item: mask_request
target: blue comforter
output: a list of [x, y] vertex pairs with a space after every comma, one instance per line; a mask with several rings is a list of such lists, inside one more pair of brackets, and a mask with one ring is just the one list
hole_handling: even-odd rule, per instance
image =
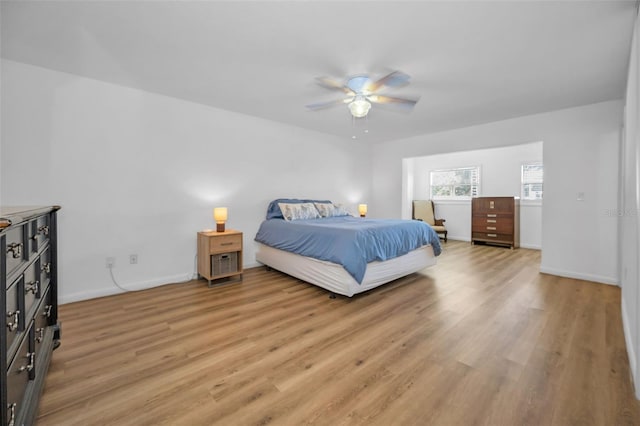
[[411, 220], [368, 219], [343, 216], [318, 219], [287, 221], [280, 219], [265, 220], [261, 225], [255, 238], [259, 242], [272, 247], [306, 256], [339, 264], [360, 284], [363, 280], [367, 263], [374, 261], [382, 261], [403, 255], [425, 245], [432, 245], [435, 256], [442, 252], [438, 236], [431, 227], [423, 222]]

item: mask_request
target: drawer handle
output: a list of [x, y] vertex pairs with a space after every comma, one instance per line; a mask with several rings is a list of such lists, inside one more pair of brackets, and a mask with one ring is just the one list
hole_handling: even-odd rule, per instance
[[7, 254], [11, 252], [13, 258], [20, 258], [22, 253], [22, 249], [23, 243], [11, 243], [10, 245], [9, 243], [7, 250]]
[[494, 219], [487, 219], [487, 223], [496, 223], [498, 222]]
[[497, 217], [497, 214], [487, 214], [487, 217], [491, 217], [493, 218]]
[[45, 328], [44, 327], [42, 328], [38, 328], [37, 327], [36, 332], [38, 335], [35, 339], [38, 343], [41, 343], [43, 341]]
[[15, 420], [17, 404], [15, 403], [11, 403], [13, 404], [8, 404], [8, 406], [7, 407], [10, 413], [10, 416], [7, 425], [10, 426], [15, 426]]
[[36, 280], [36, 281], [28, 283], [25, 284], [25, 294], [31, 292], [35, 295], [38, 291], [39, 287], [39, 281]]
[[27, 353], [26, 358], [29, 360], [29, 364], [25, 366], [21, 366], [18, 370], [18, 372], [28, 371], [29, 372], [34, 369], [35, 359], [35, 352], [29, 352], [31, 353]]
[[33, 241], [37, 240], [39, 235], [42, 234], [45, 236], [48, 236], [49, 234], [49, 227], [46, 225], [42, 225], [44, 226], [40, 226], [37, 231], [30, 239], [35, 240]]
[[44, 311], [42, 315], [45, 317], [49, 318], [51, 315], [52, 305], [46, 305]]
[[222, 243], [219, 245], [224, 246], [228, 246], [233, 245], [233, 242], [224, 242], [226, 243]]
[[13, 331], [17, 329], [19, 325], [19, 318], [20, 310], [15, 310], [17, 311], [9, 312], [5, 315], [9, 318], [13, 317], [13, 322], [7, 322], [6, 326], [10, 330], [8, 331]]
[[498, 229], [496, 227], [488, 226], [485, 228], [488, 230], [494, 230]]
[[51, 269], [51, 264], [50, 262], [41, 266], [41, 272], [47, 272], [45, 273], [49, 274]]
[[487, 234], [487, 237], [491, 237], [496, 238], [497, 236], [497, 234]]

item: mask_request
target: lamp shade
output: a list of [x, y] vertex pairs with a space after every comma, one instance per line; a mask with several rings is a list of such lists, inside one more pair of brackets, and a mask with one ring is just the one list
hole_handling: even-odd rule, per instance
[[226, 207], [217, 207], [219, 208], [214, 208], [214, 212], [213, 215], [216, 222], [217, 223], [221, 223], [219, 222], [225, 223], [228, 218], [228, 211]]
[[227, 220], [228, 216], [228, 212], [226, 207], [217, 207], [219, 208], [214, 208], [213, 216], [215, 221], [217, 225], [216, 228], [217, 232], [224, 232], [225, 228], [225, 223]]
[[358, 207], [358, 211], [361, 217], [362, 217], [366, 216], [367, 212], [367, 204], [359, 204]]

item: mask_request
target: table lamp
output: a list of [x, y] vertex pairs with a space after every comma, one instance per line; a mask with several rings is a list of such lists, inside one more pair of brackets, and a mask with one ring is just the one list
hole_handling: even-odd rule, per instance
[[216, 231], [219, 232], [224, 232], [225, 230], [225, 223], [227, 220], [228, 216], [228, 212], [226, 207], [217, 207], [219, 208], [214, 208], [213, 216], [216, 223]]

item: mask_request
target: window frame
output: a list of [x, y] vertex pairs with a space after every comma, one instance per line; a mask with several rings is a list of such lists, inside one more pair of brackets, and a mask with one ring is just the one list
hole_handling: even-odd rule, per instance
[[[431, 170], [429, 172], [429, 195], [432, 200], [441, 201], [466, 201], [481, 195], [481, 166], [479, 165], [454, 167]], [[473, 180], [467, 185], [471, 185], [470, 195], [435, 195], [433, 191], [435, 185], [433, 183], [433, 173], [453, 172], [461, 170], [471, 170], [476, 172], [477, 176], [477, 181], [474, 186]], [[451, 191], [455, 194], [455, 188], [460, 186], [454, 184]], [[473, 188], [475, 185], [475, 194]]]
[[[527, 161], [521, 163], [520, 195], [520, 199], [525, 202], [533, 204], [538, 203], [542, 203], [544, 199], [544, 165], [542, 161]], [[539, 184], [541, 185], [541, 191], [536, 191], [540, 193], [540, 198], [525, 197], [525, 185], [531, 185], [536, 184], [539, 182], [525, 182], [525, 166], [540, 166], [542, 169], [542, 180]]]

